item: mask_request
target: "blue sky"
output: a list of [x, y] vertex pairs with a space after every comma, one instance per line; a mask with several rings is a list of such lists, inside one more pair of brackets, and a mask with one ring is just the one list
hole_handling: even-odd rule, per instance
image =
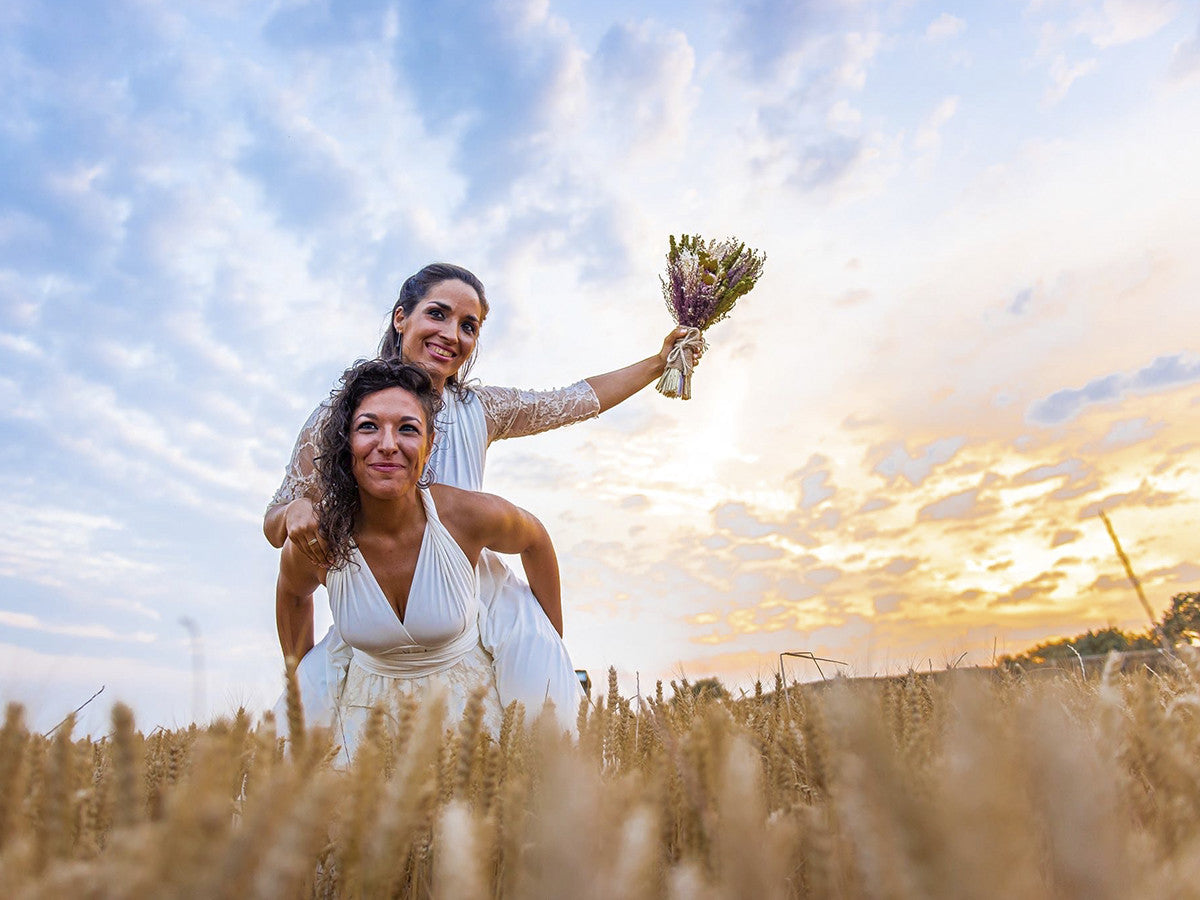
[[488, 382], [547, 388], [649, 355], [669, 326], [657, 283], [668, 233], [736, 234], [769, 255], [762, 285], [717, 329], [687, 405], [647, 392], [592, 424], [492, 448], [487, 487], [535, 510], [549, 525], [563, 559], [569, 644], [578, 665], [643, 679], [715, 673], [742, 684], [775, 665], [780, 650], [822, 650], [866, 673], [1020, 648], [1034, 639], [1106, 624], [1141, 624], [1094, 512], [1108, 508], [1157, 605], [1200, 584], [1198, 490], [1200, 222], [1200, 12], [1174, 0], [1038, 0], [976, 4], [864, 0], [677, 4], [304, 2], [12, 3], [0, 12], [0, 502], [11, 529], [0, 555], [0, 695], [26, 700], [38, 724], [50, 724], [100, 686], [135, 703], [145, 724], [186, 721], [194, 712], [187, 616], [203, 633], [207, 712], [272, 701], [279, 675], [271, 605], [275, 559], [259, 521], [301, 423], [347, 363], [372, 352], [400, 281], [429, 260], [453, 259], [481, 275], [493, 304], [476, 372]]

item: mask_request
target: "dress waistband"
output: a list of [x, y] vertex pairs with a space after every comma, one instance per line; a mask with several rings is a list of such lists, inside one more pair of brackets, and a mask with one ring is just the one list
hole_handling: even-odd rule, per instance
[[434, 648], [416, 646], [409, 648], [399, 648], [386, 654], [369, 654], [355, 647], [351, 663], [370, 673], [391, 678], [415, 678], [438, 674], [452, 667], [472, 651], [479, 642], [478, 623], [473, 619], [463, 633], [445, 645]]

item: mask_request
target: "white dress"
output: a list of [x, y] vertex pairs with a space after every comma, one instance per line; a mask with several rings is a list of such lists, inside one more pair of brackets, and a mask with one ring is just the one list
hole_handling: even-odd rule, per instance
[[420, 490], [427, 520], [402, 621], [382, 590], [358, 548], [353, 548], [349, 564], [327, 572], [326, 585], [335, 628], [347, 647], [348, 667], [339, 671], [332, 721], [341, 743], [343, 764], [352, 759], [372, 708], [378, 705], [394, 716], [401, 698], [438, 692], [444, 697], [451, 722], [462, 717], [467, 700], [478, 687], [484, 687], [483, 726], [498, 737], [503, 714], [492, 659], [480, 642], [477, 577], [475, 569], [440, 520], [430, 491]]
[[[483, 550], [477, 568], [479, 583], [479, 629], [482, 646], [491, 654], [500, 698], [505, 705], [517, 699], [532, 716], [548, 701], [553, 704], [561, 728], [573, 732], [582, 692], [564, 643], [539, 606], [528, 585], [494, 553]], [[434, 449], [428, 464], [434, 481], [468, 490], [481, 490], [487, 446], [490, 441], [539, 433], [599, 415], [599, 401], [585, 380], [556, 391], [521, 391], [509, 388], [483, 387], [458, 393], [449, 389], [442, 395], [446, 405], [436, 421]], [[297, 672], [307, 722], [331, 727], [339, 688], [350, 659], [349, 647], [338, 635], [336, 623], [302, 660]], [[314, 410], [299, 437], [283, 483], [270, 502], [272, 506], [314, 493], [316, 434], [327, 407], [323, 405]], [[275, 709], [281, 725], [286, 722], [281, 698]]]

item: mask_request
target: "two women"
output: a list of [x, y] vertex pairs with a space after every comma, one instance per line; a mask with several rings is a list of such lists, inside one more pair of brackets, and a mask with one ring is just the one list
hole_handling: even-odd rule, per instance
[[[411, 362], [425, 369], [445, 404], [435, 423], [435, 442], [427, 466], [435, 482], [475, 491], [482, 489], [486, 450], [491, 441], [534, 434], [596, 416], [658, 379], [679, 330], [669, 333], [659, 353], [617, 371], [594, 376], [557, 391], [533, 392], [502, 388], [466, 386], [463, 381], [489, 309], [482, 283], [466, 269], [448, 264], [432, 264], [405, 281], [380, 348], [380, 358]], [[487, 549], [479, 556], [480, 632], [484, 648], [492, 655], [499, 694], [504, 705], [516, 699], [533, 711], [551, 700], [564, 727], [572, 728], [581, 692], [561, 637], [562, 619], [557, 599], [535, 597], [528, 586]], [[318, 530], [314, 504], [320, 499], [314, 464], [317, 430], [329, 412], [324, 405], [314, 412], [298, 439], [288, 472], [266, 515], [263, 530], [276, 548], [289, 541], [295, 550], [315, 564], [329, 564], [328, 545]], [[311, 604], [279, 612], [280, 634], [297, 636], [292, 650], [306, 652], [298, 670], [302, 701], [311, 720], [330, 724], [336, 700], [335, 690], [350, 660], [349, 650], [335, 626], [312, 650]]]
[[[404, 695], [437, 691], [445, 696], [451, 718], [461, 717], [468, 698], [482, 687], [484, 726], [499, 733], [501, 706], [491, 659], [482, 646], [479, 635], [476, 566], [482, 549], [519, 555], [533, 595], [547, 609], [560, 608], [558, 566], [549, 536], [535, 517], [500, 498], [422, 481], [434, 438], [433, 422], [441, 401], [424, 369], [396, 361], [372, 360], [348, 369], [320, 428], [317, 464], [318, 522], [328, 565], [315, 561], [290, 540], [282, 550], [276, 605], [285, 621], [290, 610], [310, 608], [317, 584], [326, 585], [336, 630], [351, 648], [351, 661], [338, 686], [333, 718], [347, 759], [351, 758], [372, 707], [393, 708]], [[280, 632], [285, 654], [297, 651], [293, 635]]]

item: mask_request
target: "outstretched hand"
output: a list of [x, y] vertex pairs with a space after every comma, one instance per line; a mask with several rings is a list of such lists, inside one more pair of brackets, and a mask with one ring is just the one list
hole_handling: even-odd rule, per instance
[[302, 555], [318, 566], [327, 568], [331, 565], [326, 553], [327, 548], [319, 533], [317, 518], [311, 500], [301, 497], [289, 503], [285, 515], [285, 525], [288, 538]]
[[[688, 329], [682, 325], [671, 331], [664, 339], [661, 351], [658, 355], [665, 369], [670, 352], [677, 342], [688, 334]], [[698, 349], [690, 347], [685, 351], [688, 355], [693, 369], [697, 366], [705, 350], [703, 343]]]

